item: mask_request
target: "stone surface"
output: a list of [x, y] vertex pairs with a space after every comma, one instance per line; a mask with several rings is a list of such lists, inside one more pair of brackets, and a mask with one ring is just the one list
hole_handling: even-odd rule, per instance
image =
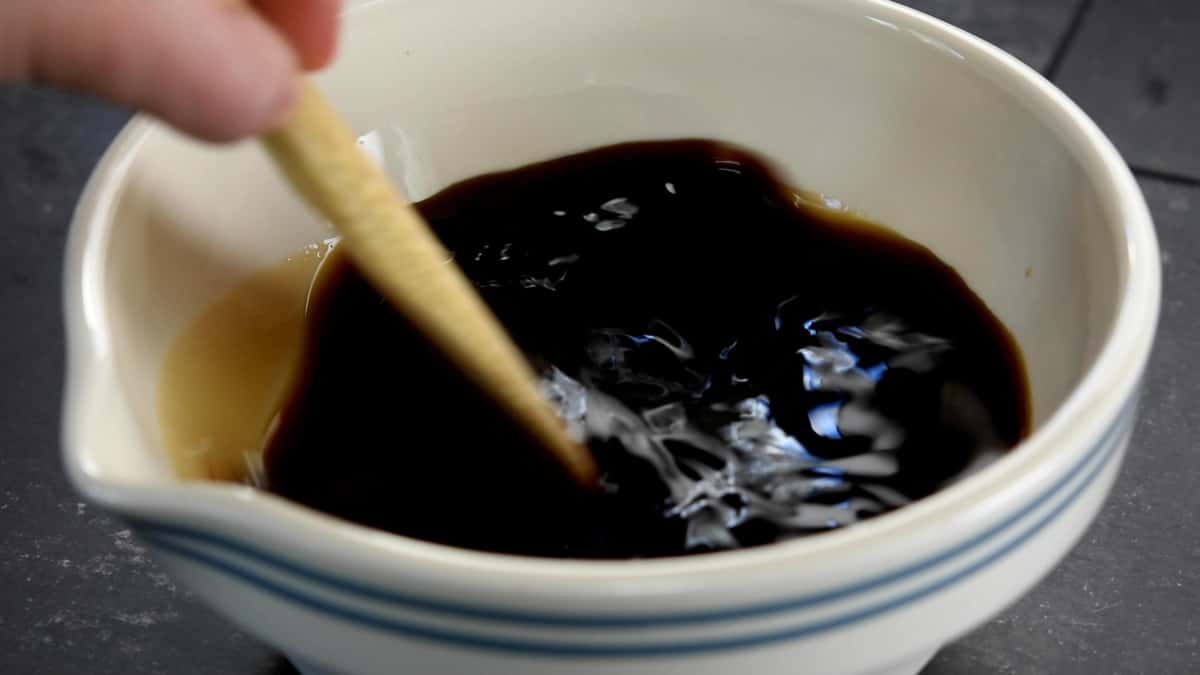
[[1056, 81], [1084, 108], [1113, 139], [1133, 166], [1200, 178], [1200, 3], [1193, 0], [1097, 0], [1083, 21], [1075, 43], [1065, 59]]
[[81, 501], [66, 483], [61, 466], [58, 430], [64, 351], [61, 315], [61, 268], [65, 234], [77, 197], [100, 154], [128, 116], [124, 112], [72, 96], [26, 87], [0, 88], [0, 295], [0, 372], [4, 373], [4, 386], [0, 388], [0, 673], [25, 675], [195, 673], [230, 673], [277, 674], [278, 657], [215, 616], [159, 569], [125, 526]]

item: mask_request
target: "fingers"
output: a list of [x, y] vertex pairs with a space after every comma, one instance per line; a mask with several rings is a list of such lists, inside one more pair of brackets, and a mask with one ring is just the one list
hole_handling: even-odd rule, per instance
[[[63, 86], [87, 90], [120, 103], [151, 112], [183, 130], [208, 140], [229, 140], [265, 130], [279, 123], [297, 96], [296, 56], [285, 40], [252, 10], [220, 0], [111, 0], [80, 2], [73, 0], [3, 0], [28, 7], [23, 17], [18, 10], [15, 18], [25, 23], [25, 52], [20, 75]], [[17, 35], [22, 26], [8, 26]]]
[[0, 79], [31, 79], [87, 91], [122, 104], [148, 111], [184, 131], [210, 141], [232, 140], [265, 131], [281, 123], [299, 93], [295, 73], [300, 67], [315, 68], [328, 64], [336, 48], [338, 0], [257, 0], [255, 10], [245, 3], [217, 0], [0, 0]]
[[298, 54], [301, 65], [306, 69], [313, 70], [325, 67], [334, 57], [336, 50], [341, 0], [252, 0], [258, 11], [280, 30], [292, 44]]

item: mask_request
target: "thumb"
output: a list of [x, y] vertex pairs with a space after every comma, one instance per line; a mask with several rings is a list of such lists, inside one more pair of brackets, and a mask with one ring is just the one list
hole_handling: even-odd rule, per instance
[[282, 37], [253, 10], [225, 0], [107, 0], [80, 2], [73, 0], [3, 0], [0, 4], [0, 46], [0, 77], [35, 80], [88, 91], [113, 101], [150, 112], [186, 132], [213, 141], [230, 140], [267, 130], [281, 121], [298, 95], [296, 55]]

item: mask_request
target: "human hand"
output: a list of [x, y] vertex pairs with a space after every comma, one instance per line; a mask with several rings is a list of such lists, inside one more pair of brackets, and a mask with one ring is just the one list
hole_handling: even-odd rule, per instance
[[0, 0], [0, 80], [30, 80], [90, 92], [114, 102], [150, 112], [185, 132], [210, 141], [228, 141], [265, 131], [281, 123], [298, 95], [297, 70], [323, 68], [332, 58], [336, 48], [340, 0], [105, 0]]

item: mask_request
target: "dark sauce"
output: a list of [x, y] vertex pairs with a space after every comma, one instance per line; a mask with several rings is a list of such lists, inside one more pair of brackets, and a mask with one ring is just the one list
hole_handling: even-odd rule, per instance
[[604, 472], [602, 491], [579, 491], [438, 359], [340, 254], [326, 261], [310, 298], [308, 355], [267, 450], [267, 487], [285, 497], [355, 522], [448, 545], [523, 555], [588, 558], [655, 557], [754, 546], [851, 525], [926, 496], [1018, 443], [1030, 425], [1027, 386], [1017, 348], [1005, 329], [953, 270], [921, 246], [842, 215], [809, 206], [761, 160], [744, 151], [709, 141], [677, 141], [615, 146], [458, 184], [420, 204], [420, 209], [542, 375], [546, 393], [576, 430], [586, 434]]

